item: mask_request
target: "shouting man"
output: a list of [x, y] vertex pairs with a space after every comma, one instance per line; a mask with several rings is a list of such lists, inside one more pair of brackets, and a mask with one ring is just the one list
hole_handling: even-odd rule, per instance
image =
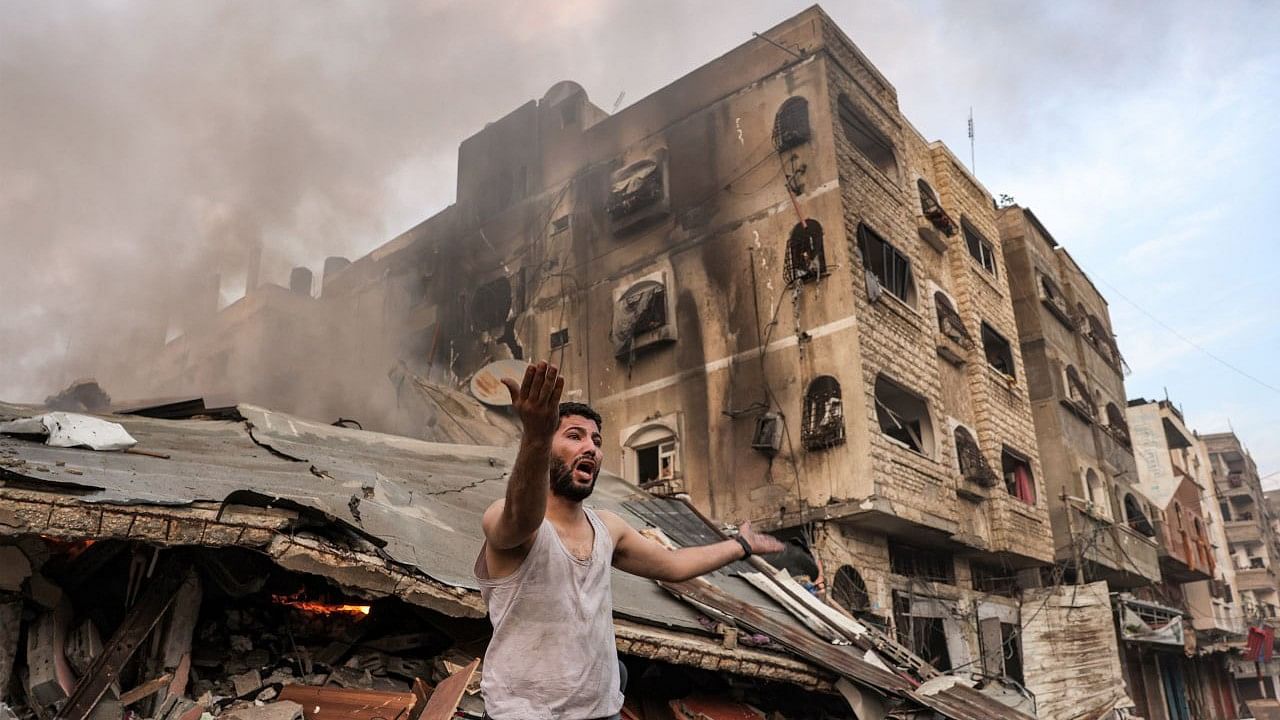
[[494, 629], [484, 660], [482, 687], [487, 715], [492, 720], [607, 720], [619, 718], [623, 702], [621, 666], [617, 658], [613, 626], [610, 570], [612, 566], [642, 577], [675, 582], [705, 574], [751, 554], [780, 552], [784, 546], [771, 536], [755, 533], [745, 522], [734, 539], [706, 546], [671, 550], [643, 536], [613, 512], [585, 507], [582, 502], [591, 495], [603, 461], [600, 415], [584, 403], [560, 403], [564, 382], [556, 367], [543, 362], [528, 368], [520, 385], [504, 379], [523, 426], [523, 435], [504, 499], [493, 502], [482, 519], [485, 541], [475, 565]]

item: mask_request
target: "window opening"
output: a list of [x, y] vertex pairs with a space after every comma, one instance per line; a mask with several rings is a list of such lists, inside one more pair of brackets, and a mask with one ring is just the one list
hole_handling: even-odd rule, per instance
[[1094, 469], [1088, 468], [1085, 474], [1085, 487], [1088, 501], [1099, 514], [1107, 518], [1111, 518], [1110, 504], [1106, 486], [1101, 477]]
[[982, 452], [978, 443], [968, 429], [962, 426], [957, 426], [954, 431], [954, 439], [956, 447], [958, 464], [962, 477], [986, 487], [995, 486], [999, 478]]
[[864, 581], [859, 572], [851, 566], [845, 565], [837, 570], [832, 586], [831, 596], [834, 601], [852, 614], [856, 615], [870, 611], [870, 603], [869, 594]]
[[891, 572], [902, 576], [954, 585], [955, 584], [954, 561], [950, 553], [903, 544], [890, 539], [888, 545]]
[[1004, 661], [1004, 675], [1020, 684], [1025, 683], [1022, 657], [1021, 634], [1019, 627], [1015, 624], [1002, 622], [1000, 626]]
[[846, 94], [841, 94], [837, 101], [839, 118], [847, 140], [874, 166], [895, 182], [899, 181], [897, 163], [892, 141], [874, 125], [851, 101]]
[[981, 592], [1009, 597], [1017, 597], [1020, 590], [1015, 573], [1012, 569], [1003, 569], [999, 567], [971, 561], [970, 566], [972, 585], [974, 590]]
[[986, 359], [989, 365], [1011, 378], [1015, 377], [1015, 366], [1011, 346], [1006, 339], [985, 322], [981, 322], [981, 336]]
[[914, 305], [914, 281], [910, 261], [892, 245], [863, 223], [858, 228], [858, 236], [865, 269], [874, 275], [882, 287], [909, 305]]
[[1068, 364], [1065, 372], [1067, 383], [1068, 398], [1079, 409], [1091, 418], [1096, 417], [1097, 409], [1086, 385], [1075, 367]]
[[472, 324], [475, 329], [491, 329], [505, 324], [512, 307], [512, 288], [509, 279], [504, 276], [496, 279], [479, 287], [473, 296], [471, 312]]
[[844, 443], [845, 435], [841, 391], [838, 381], [833, 377], [824, 375], [816, 378], [810, 383], [806, 391], [802, 420], [802, 442], [806, 450], [816, 450], [830, 447]]
[[617, 220], [648, 206], [662, 199], [664, 190], [661, 166], [655, 160], [641, 160], [615, 173], [606, 210], [612, 220]]
[[945, 627], [943, 618], [933, 617], [924, 617], [912, 614], [911, 597], [895, 591], [894, 598], [894, 612], [898, 638], [918, 656], [924, 659], [938, 670], [950, 670], [952, 665], [947, 645]]
[[967, 248], [970, 255], [981, 264], [983, 268], [994, 276], [997, 275], [997, 262], [995, 256], [994, 245], [988, 240], [966, 219], [962, 218], [961, 225]]
[[665, 432], [665, 437], [634, 448], [636, 459], [637, 484], [644, 489], [649, 490], [655, 487], [669, 486], [676, 479], [678, 443], [677, 438]]
[[551, 234], [556, 235], [569, 229], [570, 225], [570, 215], [565, 215], [559, 217], [552, 221], [551, 226]]
[[1115, 403], [1108, 403], [1105, 410], [1106, 411], [1108, 427], [1111, 431], [1114, 437], [1126, 446], [1130, 446], [1130, 441], [1129, 428], [1126, 421], [1124, 413]]
[[1052, 314], [1070, 327], [1074, 326], [1068, 304], [1060, 289], [1048, 275], [1041, 273], [1039, 276], [1042, 301]]
[[1002, 452], [1002, 468], [1007, 492], [1021, 501], [1029, 505], [1034, 505], [1036, 501], [1036, 492], [1034, 479], [1029, 461], [1006, 448]]
[[615, 354], [620, 357], [628, 354], [632, 351], [635, 339], [667, 325], [666, 291], [663, 284], [655, 281], [642, 281], [631, 287], [619, 300], [615, 309], [616, 316], [614, 324], [613, 335], [615, 346]]
[[784, 272], [787, 282], [816, 280], [827, 272], [823, 243], [823, 229], [815, 219], [808, 219], [801, 223], [797, 223], [792, 230], [788, 243]]
[[1156, 534], [1153, 527], [1147, 517], [1136, 498], [1131, 494], [1126, 494], [1123, 501], [1126, 523], [1133, 529], [1150, 538], [1154, 538]]
[[874, 386], [877, 420], [882, 433], [902, 443], [915, 452], [931, 457], [933, 451], [932, 428], [927, 402], [921, 397], [883, 376], [878, 375]]
[[917, 187], [920, 198], [922, 212], [933, 226], [948, 236], [954, 235], [956, 231], [955, 224], [943, 208], [937, 195], [933, 189], [924, 179], [920, 177], [917, 181]]
[[780, 450], [783, 430], [781, 414], [773, 412], [767, 412], [757, 417], [752, 439], [752, 448], [772, 458]]
[[558, 349], [565, 346], [569, 343], [569, 332], [568, 328], [563, 328], [559, 330], [553, 331], [550, 336], [550, 346], [552, 350]]
[[773, 132], [773, 141], [777, 151], [782, 152], [805, 143], [811, 137], [807, 99], [797, 96], [790, 98], [783, 103], [776, 114]]
[[1122, 360], [1118, 348], [1113, 337], [1097, 316], [1089, 314], [1084, 318], [1088, 328], [1088, 337], [1107, 362], [1114, 368], [1119, 368]]
[[948, 338], [967, 349], [973, 348], [973, 340], [963, 320], [945, 293], [940, 290], [934, 293], [935, 307], [940, 331]]

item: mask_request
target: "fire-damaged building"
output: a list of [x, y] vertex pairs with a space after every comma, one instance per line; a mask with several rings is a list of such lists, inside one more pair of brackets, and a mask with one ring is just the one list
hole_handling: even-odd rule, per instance
[[[691, 582], [662, 586], [615, 573], [615, 637], [633, 679], [624, 716], [632, 720], [715, 718], [1233, 718], [1237, 700], [1223, 654], [1240, 641], [1229, 539], [1214, 494], [1208, 455], [1168, 403], [1126, 407], [1123, 366], [1104, 298], [1030, 211], [997, 203], [943, 143], [927, 141], [899, 111], [896, 89], [816, 5], [614, 114], [597, 107], [578, 83], [561, 81], [460, 143], [455, 202], [359, 259], [327, 258], [319, 280], [297, 267], [287, 288], [257, 281], [252, 257], [245, 296], [216, 312], [216, 282], [163, 343], [137, 342], [98, 379], [118, 397], [169, 397], [171, 402], [114, 402], [87, 390], [49, 398], [50, 409], [79, 410], [130, 433], [138, 444], [110, 452], [47, 446], [29, 431], [0, 436], [0, 549], [12, 563], [0, 596], [0, 683], [12, 675], [13, 700], [39, 720], [195, 719], [205, 712], [247, 720], [481, 717], [476, 664], [490, 632], [470, 566], [480, 546], [479, 512], [502, 493], [518, 428], [499, 380], [542, 358], [561, 367], [568, 399], [589, 403], [603, 414], [605, 471], [593, 500], [673, 546], [709, 542], [743, 519], [788, 540], [788, 551]], [[0, 405], [0, 419], [53, 436], [67, 429], [42, 408]]]
[[[460, 443], [458, 413], [485, 419], [491, 435], [471, 442], [500, 443], [513, 437], [505, 417], [468, 396], [496, 389], [493, 362], [547, 357], [562, 367], [570, 398], [591, 403], [605, 416], [607, 469], [656, 494], [687, 493], [699, 510], [726, 521], [750, 520], [793, 540], [811, 579], [853, 615], [890, 630], [940, 669], [1023, 681], [1018, 590], [1040, 584], [1039, 568], [1054, 561], [1046, 493], [992, 196], [942, 144], [925, 140], [899, 111], [894, 88], [820, 8], [812, 8], [611, 116], [593, 104], [579, 85], [566, 81], [487, 126], [459, 146], [456, 202], [363, 258], [327, 263], [318, 299], [307, 275], [291, 291], [255, 288], [196, 332], [171, 340], [147, 366], [166, 394], [222, 394], [316, 417], [353, 417], [371, 428]], [[267, 358], [280, 345], [286, 358], [323, 356], [329, 369], [341, 368], [344, 386], [372, 390], [299, 398], [297, 388], [323, 384], [308, 364]], [[246, 334], [240, 326], [270, 319], [272, 328]]]

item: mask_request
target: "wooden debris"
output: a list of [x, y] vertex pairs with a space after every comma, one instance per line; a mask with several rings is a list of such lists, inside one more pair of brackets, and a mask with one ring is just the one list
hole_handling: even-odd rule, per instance
[[431, 695], [421, 715], [421, 720], [451, 720], [481, 660], [477, 658], [461, 670], [451, 675], [439, 684]]
[[121, 694], [120, 701], [124, 706], [128, 706], [152, 695], [164, 688], [172, 681], [172, 673], [166, 673]]
[[305, 720], [391, 720], [408, 713], [415, 703], [415, 694], [327, 686], [319, 687], [300, 685], [288, 685], [281, 690], [278, 700], [295, 702], [302, 706]]

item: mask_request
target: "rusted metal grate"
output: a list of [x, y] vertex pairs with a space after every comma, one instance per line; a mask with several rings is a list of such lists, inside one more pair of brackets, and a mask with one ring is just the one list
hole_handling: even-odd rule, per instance
[[1129, 427], [1126, 420], [1124, 413], [1115, 403], [1108, 403], [1105, 410], [1107, 418], [1108, 428], [1115, 439], [1128, 447], [1131, 443]]
[[1097, 416], [1097, 410], [1096, 405], [1091, 396], [1087, 386], [1074, 366], [1068, 366], [1065, 373], [1068, 383], [1068, 395], [1071, 402], [1082, 412], [1093, 418]]
[[816, 220], [808, 219], [801, 223], [796, 223], [789, 238], [785, 260], [784, 274], [788, 282], [816, 280], [827, 272], [823, 241], [823, 229]]
[[957, 426], [953, 434], [956, 447], [958, 463], [962, 476], [967, 480], [974, 481], [985, 487], [991, 487], [997, 485], [1000, 478], [982, 453], [976, 440], [968, 430], [962, 426]]
[[843, 443], [845, 439], [842, 400], [839, 383], [832, 376], [819, 376], [810, 383], [806, 392], [802, 420], [802, 443], [807, 450], [823, 449]]
[[922, 212], [933, 226], [948, 236], [954, 235], [956, 231], [956, 225], [943, 208], [939, 199], [932, 187], [922, 178], [916, 181], [921, 204]]
[[962, 319], [945, 294], [938, 290], [934, 297], [940, 331], [947, 337], [966, 349], [973, 348], [974, 342]]
[[643, 160], [624, 169], [615, 174], [606, 210], [612, 220], [617, 220], [661, 200], [663, 196], [663, 175], [661, 166], [655, 160]]
[[803, 144], [811, 138], [807, 99], [798, 96], [790, 98], [782, 104], [775, 117], [773, 132], [773, 141], [777, 151], [781, 152]]

